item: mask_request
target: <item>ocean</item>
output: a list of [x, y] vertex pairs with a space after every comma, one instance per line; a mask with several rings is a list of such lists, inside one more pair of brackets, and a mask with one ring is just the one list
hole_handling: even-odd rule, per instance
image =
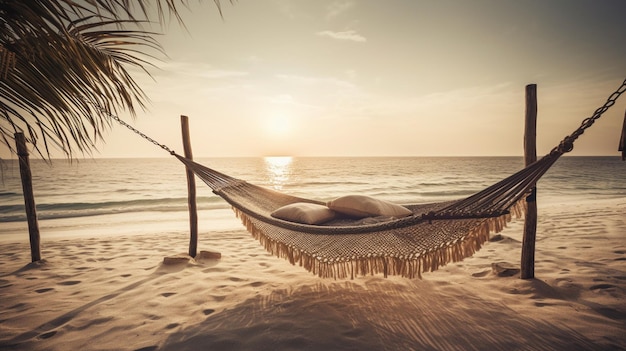
[[[42, 238], [82, 236], [125, 235], [188, 231], [187, 188], [184, 166], [173, 157], [149, 159], [85, 159], [77, 161], [53, 160], [51, 164], [40, 160], [31, 160], [31, 169], [40, 230]], [[519, 157], [360, 157], [356, 158], [344, 157], [267, 157], [263, 158], [219, 158], [197, 159], [200, 163], [240, 179], [294, 195], [326, 201], [346, 194], [363, 194], [403, 204], [436, 202], [466, 197], [490, 185], [523, 168], [523, 159]], [[564, 203], [612, 198], [626, 198], [626, 163], [616, 156], [608, 157], [562, 157], [538, 183], [538, 203]], [[4, 160], [1, 165], [0, 200], [0, 240], [28, 240], [28, 234], [18, 160]], [[241, 229], [241, 225], [226, 203], [197, 179], [197, 197], [200, 232]]]

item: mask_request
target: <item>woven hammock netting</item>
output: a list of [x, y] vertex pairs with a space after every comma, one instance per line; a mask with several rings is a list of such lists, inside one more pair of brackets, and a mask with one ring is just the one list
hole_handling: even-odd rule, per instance
[[343, 218], [320, 225], [301, 224], [275, 218], [270, 215], [274, 210], [291, 203], [302, 202], [325, 204], [320, 201], [293, 196], [258, 186], [214, 170], [177, 154], [166, 147], [145, 136], [114, 116], [117, 121], [174, 155], [201, 179], [218, 195], [229, 203], [246, 228], [269, 252], [304, 268], [319, 276], [340, 279], [372, 274], [397, 275], [410, 278], [421, 277], [421, 273], [435, 270], [448, 263], [459, 261], [474, 254], [489, 238], [490, 234], [500, 232], [512, 217], [521, 217], [525, 213], [527, 196], [531, 193], [536, 183], [563, 154], [572, 150], [574, 141], [606, 111], [626, 89], [626, 78], [621, 85], [593, 115], [583, 120], [581, 126], [565, 138], [545, 156], [514, 174], [465, 199], [440, 203], [403, 205], [414, 213], [410, 216], [379, 223], [369, 224]]

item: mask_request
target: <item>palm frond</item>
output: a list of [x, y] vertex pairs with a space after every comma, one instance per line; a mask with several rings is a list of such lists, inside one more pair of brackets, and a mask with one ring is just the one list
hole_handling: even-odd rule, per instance
[[[42, 156], [50, 156], [50, 144], [72, 158], [75, 152], [89, 153], [106, 129], [110, 127], [108, 115], [127, 111], [134, 117], [137, 107], [144, 108], [149, 100], [128, 70], [134, 68], [149, 75], [149, 70], [164, 54], [156, 38], [158, 33], [144, 30], [143, 25], [150, 24], [155, 4], [158, 21], [163, 24], [167, 16], [173, 16], [182, 24], [177, 7], [179, 3], [188, 6], [186, 0], [86, 0], [79, 2], [68, 0], [0, 0], [0, 49], [12, 57], [5, 74], [0, 74], [0, 140], [13, 152], [14, 133], [21, 130]], [[213, 0], [221, 13], [219, 0]]]

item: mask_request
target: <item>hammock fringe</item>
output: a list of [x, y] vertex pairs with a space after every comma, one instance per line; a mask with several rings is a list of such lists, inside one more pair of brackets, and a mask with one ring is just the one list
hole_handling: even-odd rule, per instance
[[353, 279], [358, 276], [382, 274], [386, 277], [390, 275], [396, 275], [411, 279], [416, 278], [422, 279], [422, 273], [434, 271], [447, 264], [460, 261], [471, 256], [480, 249], [485, 242], [489, 240], [491, 234], [500, 233], [513, 218], [522, 218], [526, 212], [526, 202], [524, 198], [512, 205], [509, 214], [485, 219], [471, 229], [466, 236], [451, 242], [445, 243], [436, 248], [408, 257], [404, 256], [398, 257], [369, 255], [365, 257], [352, 257], [341, 260], [327, 260], [283, 243], [273, 240], [254, 224], [248, 215], [234, 207], [232, 209], [250, 234], [272, 255], [288, 260], [293, 265], [297, 265], [322, 278], [347, 279]]

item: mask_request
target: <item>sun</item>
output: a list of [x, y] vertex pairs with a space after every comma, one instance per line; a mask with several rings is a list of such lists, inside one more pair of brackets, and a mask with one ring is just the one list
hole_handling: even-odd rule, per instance
[[291, 130], [291, 125], [290, 121], [288, 117], [282, 114], [275, 114], [270, 116], [265, 125], [267, 132], [272, 136], [284, 136], [288, 134]]

